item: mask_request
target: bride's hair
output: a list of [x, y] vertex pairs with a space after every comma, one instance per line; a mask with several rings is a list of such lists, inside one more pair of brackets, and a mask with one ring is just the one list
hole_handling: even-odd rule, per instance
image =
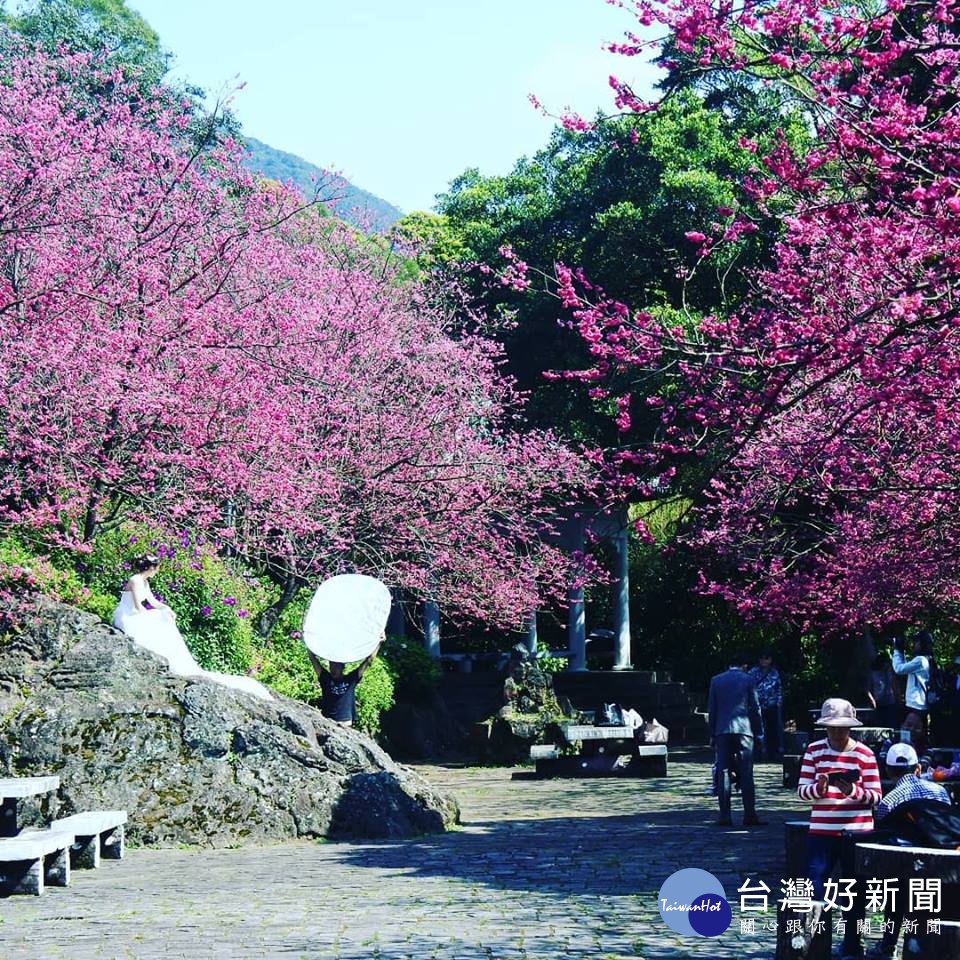
[[157, 555], [143, 555], [134, 558], [132, 562], [135, 570], [140, 574], [151, 568], [159, 565], [160, 559]]

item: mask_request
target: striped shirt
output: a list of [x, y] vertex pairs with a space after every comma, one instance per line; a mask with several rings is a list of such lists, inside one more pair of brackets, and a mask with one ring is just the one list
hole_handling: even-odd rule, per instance
[[[807, 747], [802, 761], [798, 791], [799, 798], [813, 802], [810, 825], [810, 834], [838, 835], [845, 830], [873, 830], [872, 807], [881, 800], [881, 783], [876, 759], [869, 747], [851, 738], [843, 752], [837, 752], [831, 747], [828, 739], [817, 740]], [[828, 785], [826, 797], [818, 797], [815, 792], [817, 776], [821, 774], [858, 771], [860, 779], [853, 784], [851, 795], [847, 796], [835, 785]]]

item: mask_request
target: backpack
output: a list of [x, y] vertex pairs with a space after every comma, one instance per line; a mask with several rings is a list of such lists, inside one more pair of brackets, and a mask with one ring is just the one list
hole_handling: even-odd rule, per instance
[[948, 696], [944, 675], [932, 657], [930, 657], [930, 677], [924, 687], [926, 705], [927, 709], [944, 704]]
[[960, 849], [960, 810], [946, 803], [928, 798], [919, 798], [898, 805], [878, 824], [878, 832], [892, 834], [918, 846], [945, 849]]

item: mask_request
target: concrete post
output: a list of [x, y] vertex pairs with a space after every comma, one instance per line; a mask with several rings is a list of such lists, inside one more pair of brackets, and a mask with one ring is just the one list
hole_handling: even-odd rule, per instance
[[529, 613], [527, 624], [527, 648], [532, 655], [536, 655], [538, 643], [537, 614], [536, 607]]
[[629, 530], [625, 527], [616, 537], [617, 563], [617, 576], [615, 600], [615, 624], [616, 644], [614, 670], [632, 670], [629, 598]]
[[586, 641], [584, 591], [582, 586], [575, 587], [571, 586], [568, 592], [569, 609], [568, 616], [568, 646], [571, 654], [567, 670], [573, 672], [579, 672], [586, 671]]
[[439, 608], [436, 602], [432, 600], [425, 600], [422, 609], [422, 622], [425, 648], [431, 657], [439, 659], [441, 655], [440, 636], [440, 615]]

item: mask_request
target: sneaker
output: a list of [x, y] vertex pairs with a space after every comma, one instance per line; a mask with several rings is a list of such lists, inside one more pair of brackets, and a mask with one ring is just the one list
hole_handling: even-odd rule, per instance
[[882, 942], [878, 942], [869, 946], [864, 955], [867, 960], [900, 960], [900, 951], [898, 945], [887, 945]]
[[733, 825], [731, 817], [719, 817], [715, 822], [715, 826], [731, 826]]
[[745, 817], [743, 823], [743, 824], [746, 827], [766, 826], [766, 822], [762, 820], [757, 817]]

